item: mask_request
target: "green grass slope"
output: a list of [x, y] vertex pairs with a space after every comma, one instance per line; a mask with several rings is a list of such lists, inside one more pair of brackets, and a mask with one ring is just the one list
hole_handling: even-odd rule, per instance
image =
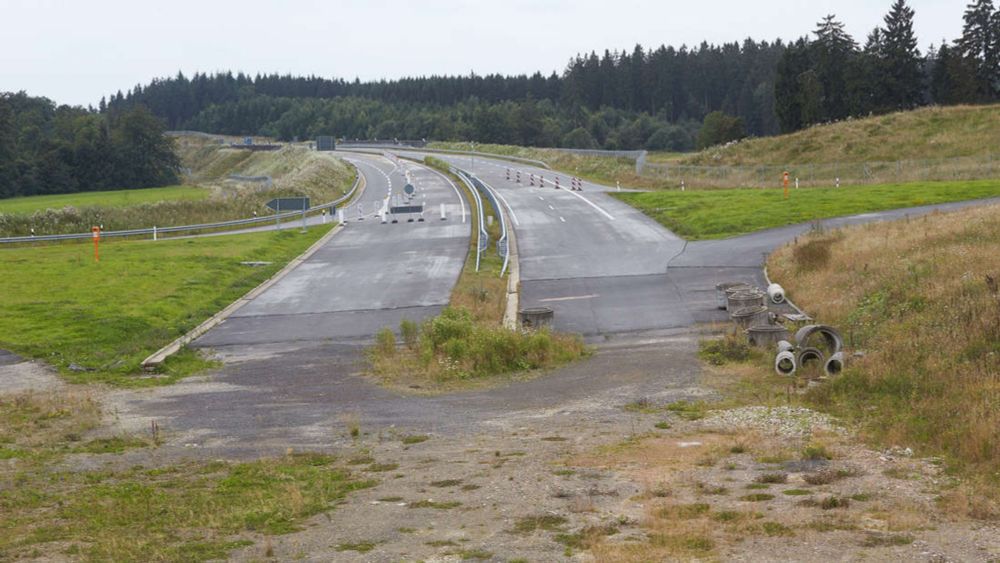
[[748, 140], [726, 147], [714, 147], [680, 160], [682, 164], [713, 166], [734, 165], [770, 165], [914, 160], [985, 156], [998, 151], [1000, 144], [1000, 105], [933, 107], [812, 127], [789, 135]]
[[57, 209], [67, 207], [83, 207], [96, 206], [112, 208], [126, 207], [163, 201], [199, 201], [210, 197], [210, 190], [192, 186], [170, 186], [160, 188], [135, 189], [32, 196], [7, 199], [0, 199], [0, 214], [27, 214], [46, 209]]

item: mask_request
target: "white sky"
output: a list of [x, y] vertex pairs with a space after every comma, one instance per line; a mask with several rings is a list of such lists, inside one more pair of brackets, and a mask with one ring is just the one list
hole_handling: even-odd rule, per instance
[[[561, 72], [575, 53], [647, 46], [697, 44], [704, 40], [715, 43], [744, 39], [794, 39], [813, 30], [817, 21], [826, 14], [835, 12], [861, 44], [872, 27], [879, 25], [892, 0], [490, 0], [484, 1], [460, 0], [241, 0], [0, 0], [0, 91], [25, 91], [64, 103], [96, 105], [101, 96], [158, 77], [221, 70], [368, 79], [437, 74]], [[958, 36], [966, 0], [911, 0], [921, 49]]]

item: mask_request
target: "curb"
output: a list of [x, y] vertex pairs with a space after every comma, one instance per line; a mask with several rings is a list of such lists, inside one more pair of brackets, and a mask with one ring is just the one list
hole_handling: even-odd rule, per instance
[[519, 286], [520, 282], [519, 267], [519, 258], [516, 239], [513, 227], [508, 232], [508, 255], [510, 260], [508, 277], [506, 307], [503, 318], [503, 326], [510, 330], [517, 330], [517, 315], [519, 308]]
[[[211, 317], [183, 335], [146, 358], [141, 365], [144, 370], [152, 371], [160, 367], [166, 359], [175, 354], [185, 346], [221, 323], [245, 305], [285, 277], [317, 251], [345, 227], [343, 223], [337, 225], [328, 233], [315, 242], [301, 254], [293, 259], [275, 274]], [[366, 180], [359, 170], [360, 181], [357, 194], [361, 196], [366, 186]]]

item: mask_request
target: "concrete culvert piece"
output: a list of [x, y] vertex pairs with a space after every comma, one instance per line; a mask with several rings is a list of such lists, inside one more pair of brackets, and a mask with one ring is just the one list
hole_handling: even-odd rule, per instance
[[809, 366], [814, 365], [824, 365], [826, 358], [822, 351], [817, 348], [809, 347], [798, 349], [796, 356], [796, 362], [798, 367], [804, 369]]
[[747, 329], [757, 326], [765, 326], [768, 322], [768, 312], [766, 307], [760, 305], [742, 308], [731, 314], [731, 318], [740, 328]]
[[782, 340], [777, 343], [777, 348], [779, 353], [781, 352], [792, 351], [795, 349], [792, 343], [786, 340]]
[[751, 326], [748, 330], [748, 340], [750, 344], [756, 347], [767, 347], [786, 340], [789, 338], [789, 333], [785, 326], [769, 324], [767, 325], [759, 325]]
[[794, 352], [786, 350], [778, 353], [775, 360], [775, 370], [779, 375], [788, 376], [793, 376], [798, 368]]
[[773, 283], [767, 287], [767, 293], [768, 297], [772, 303], [777, 304], [781, 304], [785, 302], [785, 292], [783, 288], [779, 284]]
[[840, 333], [832, 327], [825, 325], [806, 325], [799, 329], [795, 335], [795, 340], [797, 348], [804, 348], [808, 346], [810, 340], [814, 335], [819, 334], [823, 339], [827, 349], [827, 353], [831, 356], [843, 350], [843, 339]]
[[844, 352], [837, 352], [830, 357], [826, 362], [824, 366], [824, 370], [827, 376], [837, 376], [843, 371], [844, 363]]
[[749, 307], [761, 307], [766, 306], [766, 294], [756, 288], [752, 288], [748, 290], [734, 291], [727, 291], [727, 311], [732, 314]]
[[724, 282], [716, 285], [717, 307], [722, 310], [727, 310], [727, 293], [730, 291], [750, 290], [753, 288], [750, 285], [742, 282]]

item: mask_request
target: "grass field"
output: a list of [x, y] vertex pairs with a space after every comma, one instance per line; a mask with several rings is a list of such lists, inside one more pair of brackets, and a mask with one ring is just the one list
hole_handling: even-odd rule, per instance
[[[953, 488], [943, 500], [955, 510], [981, 519], [1000, 516], [1000, 345], [1000, 210], [996, 205], [914, 219], [856, 227], [804, 237], [776, 252], [769, 260], [770, 275], [787, 289], [790, 297], [819, 321], [839, 328], [848, 340], [849, 351], [862, 350], [865, 356], [851, 359], [841, 377], [806, 394], [806, 402], [860, 423], [867, 437], [883, 446], [902, 445], [913, 447], [919, 455], [940, 455], [978, 488]], [[769, 362], [760, 369], [773, 373]]]
[[47, 209], [59, 209], [69, 206], [78, 208], [95, 206], [117, 208], [163, 201], [195, 201], [207, 199], [210, 195], [209, 190], [192, 186], [169, 186], [169, 187], [126, 190], [105, 191], [33, 196], [5, 199], [0, 199], [0, 214], [28, 214]]
[[[158, 445], [151, 437], [123, 436], [87, 439], [88, 432], [99, 428], [101, 415], [96, 401], [80, 392], [51, 392], [0, 396], [0, 531], [0, 560], [196, 561], [225, 559], [229, 551], [267, 537], [297, 531], [309, 516], [328, 511], [350, 491], [372, 486], [376, 482], [356, 476], [330, 455], [294, 454], [242, 463], [205, 461], [160, 465], [156, 454], [143, 449]], [[127, 464], [115, 463], [114, 455], [127, 449], [154, 462], [145, 466], [133, 459]]]
[[[199, 139], [179, 141], [178, 151], [186, 168], [192, 172], [186, 181], [198, 184], [202, 188], [180, 186], [147, 190], [131, 190], [0, 200], [0, 236], [27, 236], [33, 232], [38, 235], [88, 232], [93, 225], [104, 225], [105, 231], [196, 224], [244, 218], [271, 212], [264, 204], [274, 197], [308, 196], [316, 204], [332, 201], [348, 191], [356, 179], [356, 169], [337, 157], [298, 146], [289, 146], [273, 152], [252, 152], [231, 149]], [[272, 177], [271, 186], [262, 183], [228, 180], [230, 174]]]
[[612, 194], [647, 214], [677, 234], [691, 240], [724, 238], [766, 229], [807, 222], [814, 220], [883, 210], [1000, 196], [1000, 181], [983, 180], [979, 181], [921, 183], [790, 190], [790, 198], [785, 200], [781, 189], [742, 189], [673, 191]]
[[[142, 360], [149, 354], [200, 323], [276, 272], [330, 229], [326, 226], [312, 228], [306, 235], [295, 230], [178, 240], [105, 242], [101, 246], [101, 262], [95, 263], [90, 242], [0, 250], [0, 296], [0, 348], [45, 361], [59, 368], [70, 382], [102, 381], [127, 386], [164, 384], [184, 375], [199, 364], [193, 354], [182, 354], [167, 363], [167, 378], [133, 378]], [[245, 261], [272, 262], [263, 268], [240, 265]]]

